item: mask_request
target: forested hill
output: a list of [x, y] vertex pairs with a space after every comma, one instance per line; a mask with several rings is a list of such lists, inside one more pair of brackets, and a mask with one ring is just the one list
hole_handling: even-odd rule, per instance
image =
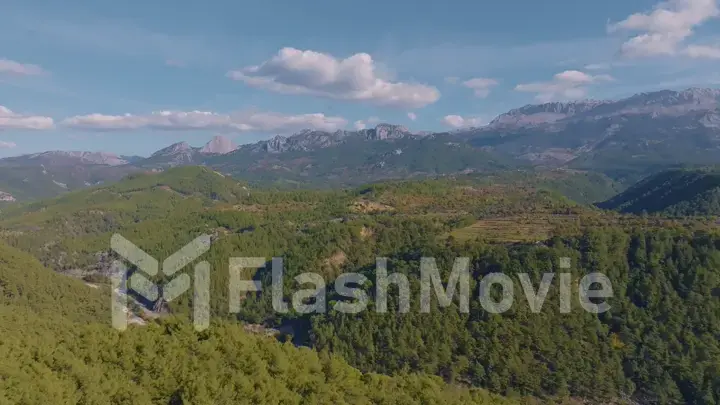
[[[98, 322], [102, 320], [109, 320], [110, 310], [109, 289], [95, 288], [87, 286], [82, 281], [58, 274], [44, 267], [33, 257], [26, 253], [8, 246], [0, 242], [0, 305], [34, 313], [47, 315], [47, 318], [63, 318], [68, 321], [87, 322]], [[3, 320], [0, 326], [10, 329], [12, 325]], [[8, 336], [3, 333], [3, 337]]]
[[238, 324], [219, 322], [204, 333], [196, 333], [186, 321], [172, 319], [145, 327], [133, 327], [121, 334], [109, 326], [109, 291], [94, 288], [45, 268], [28, 255], [0, 243], [0, 404], [47, 405], [191, 404], [195, 405], [324, 404], [328, 405], [417, 404], [510, 405], [514, 402], [478, 389], [469, 389], [445, 384], [440, 378], [413, 374], [395, 377], [360, 373], [337, 357], [280, 343], [270, 338], [250, 335]]
[[[595, 209], [571, 201], [558, 193], [600, 180], [582, 173], [554, 172], [552, 177], [539, 178], [515, 172], [508, 176], [381, 183], [348, 190], [274, 190], [253, 188], [203, 167], [183, 167], [152, 174], [134, 175], [121, 182], [70, 193], [54, 199], [4, 210], [0, 219], [0, 237], [15, 249], [0, 250], [0, 284], [3, 296], [19, 297], [6, 305], [0, 329], [0, 404], [37, 403], [88, 403], [128, 403], [205, 404], [213, 403], [340, 404], [487, 403], [487, 393], [460, 388], [456, 385], [485, 389], [508, 398], [531, 397], [544, 401], [580, 401], [587, 404], [623, 403], [628, 398], [644, 404], [714, 404], [720, 402], [720, 272], [720, 239], [717, 225], [700, 218], [639, 217]], [[116, 231], [160, 261], [203, 233], [211, 235], [213, 243], [203, 258], [212, 267], [210, 309], [216, 323], [207, 333], [195, 334], [190, 321], [193, 295], [187, 292], [168, 305], [170, 315], [117, 335], [104, 320], [93, 322], [97, 289], [47, 272], [36, 260], [53, 270], [77, 276], [102, 290], [112, 256], [108, 242]], [[370, 298], [374, 293], [376, 257], [388, 257], [388, 270], [408, 277], [415, 298], [420, 287], [419, 262], [422, 257], [437, 257], [443, 283], [447, 283], [454, 258], [470, 257], [473, 295], [469, 313], [461, 313], [455, 303], [444, 309], [433, 303], [432, 312], [399, 314], [394, 290], [385, 314], [369, 309], [353, 316], [332, 310], [340, 298], [333, 287], [340, 274], [359, 271], [369, 279], [361, 286]], [[244, 294], [239, 312], [229, 313], [229, 257], [250, 257], [284, 258], [284, 301], [291, 303], [297, 291], [310, 286], [297, 284], [295, 277], [306, 272], [320, 273], [326, 281], [327, 313], [275, 312], [271, 294]], [[611, 311], [598, 315], [581, 310], [575, 287], [571, 313], [559, 312], [557, 276], [539, 314], [530, 310], [517, 273], [528, 273], [535, 289], [544, 272], [556, 272], [561, 257], [571, 257], [573, 284], [588, 272], [605, 272], [615, 289]], [[477, 282], [491, 271], [504, 273], [513, 279], [515, 306], [504, 314], [490, 314], [479, 305]], [[278, 330], [280, 339], [309, 347], [312, 351], [245, 334], [242, 324], [257, 324]], [[268, 267], [247, 271], [266, 288], [273, 282]], [[39, 317], [32, 313], [55, 314], [55, 308], [63, 314], [77, 314], [91, 326], [75, 326], [70, 315]], [[29, 285], [34, 271], [52, 278], [46, 283]], [[89, 308], [81, 312], [65, 307], [67, 300]], [[40, 374], [46, 387], [29, 389]], [[116, 381], [135, 381], [141, 388], [130, 388]], [[87, 288], [87, 300], [75, 299]], [[154, 281], [168, 282], [162, 272]]]
[[646, 178], [622, 193], [597, 205], [601, 208], [616, 210], [627, 213], [658, 213], [676, 216], [691, 216], [695, 215], [710, 216], [720, 215], [720, 172], [713, 168], [705, 169], [681, 169], [664, 171]]

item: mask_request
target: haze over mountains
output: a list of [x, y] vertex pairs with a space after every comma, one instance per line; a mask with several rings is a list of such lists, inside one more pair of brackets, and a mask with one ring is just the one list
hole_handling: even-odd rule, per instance
[[[304, 130], [290, 136], [280, 136], [240, 147], [224, 136], [216, 136], [203, 147], [193, 147], [186, 142], [176, 143], [158, 151], [146, 158], [117, 156], [111, 153], [57, 151], [0, 159], [0, 191], [23, 198], [42, 197], [119, 178], [132, 171], [156, 170], [185, 165], [208, 165], [221, 172], [251, 181], [273, 182], [279, 184], [355, 184], [390, 178], [490, 171], [502, 168], [550, 167], [599, 171], [619, 180], [636, 179], [653, 171], [678, 165], [703, 165], [720, 163], [720, 89], [691, 88], [683, 91], [666, 90], [639, 94], [620, 100], [590, 100], [529, 105], [501, 114], [486, 126], [441, 133], [413, 132], [402, 126], [381, 123], [372, 129], [330, 131]], [[48, 189], [39, 195], [29, 188]]]

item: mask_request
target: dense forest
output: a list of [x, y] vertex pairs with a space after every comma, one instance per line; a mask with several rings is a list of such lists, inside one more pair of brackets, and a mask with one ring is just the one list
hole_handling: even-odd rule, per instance
[[654, 214], [658, 213], [677, 217], [686, 216], [715, 216], [720, 215], [720, 172], [715, 168], [704, 168], [702, 169], [678, 169], [665, 171], [649, 176], [622, 193], [597, 205], [602, 208], [617, 210], [621, 212], [639, 214], [643, 213]]
[[445, 384], [440, 378], [414, 374], [391, 377], [356, 371], [337, 356], [280, 343], [271, 338], [249, 334], [239, 324], [219, 321], [203, 333], [196, 333], [189, 323], [181, 319], [168, 319], [121, 333], [109, 327], [108, 291], [96, 289], [42, 267], [33, 257], [9, 247], [0, 245], [0, 394], [0, 404], [17, 405], [50, 404], [258, 404], [509, 404], [513, 402], [480, 390]]
[[[577, 303], [570, 314], [560, 314], [557, 280], [550, 291], [540, 314], [532, 314], [517, 277], [512, 277], [515, 282], [515, 302], [510, 312], [499, 315], [485, 312], [477, 299], [471, 301], [470, 314], [462, 314], [457, 306], [424, 314], [416, 310], [400, 315], [365, 312], [357, 316], [333, 313], [313, 319], [312, 340], [315, 347], [340, 353], [360, 369], [391, 373], [415, 370], [441, 375], [446, 379], [484, 387], [506, 394], [563, 395], [569, 393], [587, 398], [616, 398], [628, 395], [647, 403], [680, 403], [707, 404], [716, 403], [720, 394], [720, 303], [717, 288], [720, 284], [720, 237], [705, 235], [691, 235], [679, 230], [628, 233], [615, 229], [591, 231], [579, 238], [554, 238], [547, 246], [515, 248], [470, 244], [460, 247], [437, 247], [421, 252], [422, 256], [441, 258], [447, 275], [455, 257], [472, 257], [472, 281], [494, 271], [506, 274], [528, 273], [536, 286], [545, 272], [558, 272], [559, 257], [568, 256], [576, 263], [574, 282], [584, 273], [600, 271], [611, 279], [615, 294], [608, 302], [611, 311], [598, 315], [586, 312]], [[413, 276], [418, 270], [418, 258], [410, 256], [399, 256], [390, 262], [391, 269]], [[475, 283], [470, 291], [478, 291]]]
[[[136, 174], [119, 183], [66, 194], [59, 198], [5, 208], [0, 221], [4, 243], [0, 256], [5, 263], [0, 276], [7, 340], [0, 344], [6, 364], [0, 376], [10, 403], [41, 403], [49, 394], [68, 403], [103, 403], [98, 395], [110, 394], [118, 404], [143, 391], [141, 403], [490, 403], [505, 401], [564, 401], [720, 404], [720, 234], [714, 222], [702, 217], [672, 215], [636, 216], [602, 210], [587, 204], [607, 197], [608, 185], [603, 178], [579, 172], [561, 172], [379, 183], [356, 188], [318, 191], [257, 189], [205, 168], [184, 167], [157, 174]], [[399, 303], [393, 290], [387, 314], [370, 310], [354, 315], [330, 311], [324, 314], [276, 313], [269, 293], [251, 293], [243, 297], [239, 313], [229, 313], [228, 257], [265, 257], [269, 265], [244, 275], [271, 285], [270, 258], [283, 257], [286, 301], [301, 287], [293, 278], [308, 270], [324, 275], [328, 306], [347, 299], [334, 290], [334, 281], [343, 273], [360, 272], [370, 281], [361, 287], [373, 298], [376, 286], [375, 257], [388, 257], [388, 271], [406, 274], [417, 298], [420, 257], [436, 257], [444, 283], [456, 257], [470, 257], [473, 295], [469, 313], [458, 311], [458, 301], [443, 309], [434, 300], [431, 313], [418, 313], [416, 300], [408, 313], [398, 313]], [[108, 266], [115, 257], [108, 247], [111, 235], [118, 232], [157, 258], [164, 258], [203, 233], [212, 235], [212, 249], [201, 258], [212, 264], [211, 307], [215, 322], [206, 332], [194, 333], [188, 319], [193, 297], [189, 293], [170, 303], [169, 312], [123, 334], [109, 330]], [[611, 279], [615, 295], [607, 300], [612, 309], [602, 314], [587, 313], [579, 305], [576, 289], [571, 313], [559, 312], [557, 277], [539, 314], [531, 311], [517, 275], [526, 272], [536, 287], [544, 272], [559, 272], [560, 257], [571, 257], [574, 287], [583, 275], [600, 271]], [[514, 306], [504, 314], [488, 314], [477, 301], [478, 279], [500, 271], [514, 280]], [[247, 334], [242, 325], [256, 324], [280, 330], [279, 340]], [[47, 387], [30, 392], [17, 388], [38, 378], [46, 375]], [[145, 388], [136, 390], [113, 381], [133, 381]], [[47, 290], [40, 300], [26, 294]], [[182, 361], [182, 353], [193, 353], [192, 362]], [[264, 370], [250, 376], [251, 365]], [[142, 353], [128, 361], [124, 353]], [[49, 269], [86, 281], [52, 273]], [[41, 348], [58, 346], [54, 353]]]

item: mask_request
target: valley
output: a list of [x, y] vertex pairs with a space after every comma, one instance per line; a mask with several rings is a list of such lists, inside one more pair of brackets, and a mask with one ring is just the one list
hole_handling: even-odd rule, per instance
[[[4, 250], [3, 295], [25, 311], [49, 311], [60, 298], [63, 323], [91, 315], [98, 323], [82, 335], [90, 339], [62, 349], [83, 356], [86, 345], [120, 345], [125, 354], [139, 343], [210, 350], [197, 367], [219, 364], [212, 350], [279, 350], [267, 366], [275, 384], [295, 384], [274, 363], [285, 355], [292, 364], [302, 355], [325, 372], [360, 373], [365, 388], [352, 388], [356, 399], [370, 394], [367, 383], [378, 377], [383, 384], [409, 384], [396, 379], [427, 379], [422, 390], [388, 392], [386, 401], [406, 400], [433, 403], [604, 403], [630, 400], [640, 403], [693, 402], [718, 390], [718, 307], [720, 227], [706, 215], [650, 213], [644, 216], [608, 211], [566, 197], [561, 190], [598, 190], [595, 178], [582, 172], [529, 173], [382, 182], [349, 189], [282, 190], [257, 187], [204, 167], [184, 166], [153, 173], [134, 173], [119, 182], [71, 192], [52, 199], [6, 207], [0, 217]], [[414, 311], [397, 317], [399, 301], [391, 294], [388, 315], [370, 310], [357, 315], [334, 312], [311, 314], [274, 312], [270, 294], [246, 293], [238, 313], [228, 311], [228, 258], [240, 256], [282, 257], [285, 263], [284, 294], [287, 301], [299, 287], [292, 278], [306, 271], [318, 272], [329, 281], [326, 293], [329, 304], [343, 299], [330, 283], [346, 271], [364, 273], [371, 283], [363, 288], [372, 298], [375, 257], [387, 257], [390, 271], [405, 274], [417, 295], [419, 258], [436, 257], [444, 279], [455, 257], [470, 257], [473, 281], [491, 272], [528, 273], [533, 279], [557, 266], [558, 257], [571, 257], [573, 278], [594, 270], [606, 273], [618, 290], [608, 314], [589, 314], [576, 307], [569, 315], [557, 313], [559, 289], [551, 287], [541, 314], [530, 314], [527, 302], [519, 299], [508, 314], [491, 315], [473, 302], [469, 314], [458, 312], [456, 302], [444, 309], [435, 302], [429, 315]], [[129, 333], [92, 338], [110, 325], [108, 302], [111, 262], [119, 258], [108, 248], [113, 233], [119, 233], [155, 257], [165, 257], [200, 234], [211, 234], [212, 248], [203, 258], [211, 264], [211, 329], [198, 335], [190, 329], [193, 297], [185, 294], [168, 304], [168, 314], [158, 318], [137, 307], [133, 316], [142, 318], [140, 325], [130, 325]], [[65, 390], [56, 364], [5, 355], [7, 365], [34, 364], [59, 379], [42, 389]], [[34, 284], [59, 277], [61, 294], [50, 290], [44, 301], [24, 297], [28, 287], [37, 294], [45, 288]], [[68, 324], [51, 324], [33, 315], [22, 321], [28, 328], [67, 331]], [[187, 391], [181, 395], [194, 402], [219, 401], [223, 392]], [[102, 378], [94, 383], [103, 394], [119, 398], [141, 394], [117, 391]], [[271, 285], [270, 267], [248, 270], [246, 277]], [[170, 367], [172, 351], [153, 351], [156, 367]], [[17, 282], [12, 256], [34, 269]], [[158, 372], [139, 364], [130, 369], [112, 372], [139, 375]], [[266, 328], [284, 331], [274, 338], [247, 332]], [[673, 350], [677, 338], [698, 348], [694, 351]], [[304, 394], [321, 399], [325, 388], [317, 386]], [[158, 386], [151, 391], [167, 398], [178, 394]], [[84, 367], [107, 368], [107, 360], [96, 359]], [[248, 357], [249, 353], [232, 351], [234, 362]], [[350, 380], [343, 380], [341, 395], [349, 395]], [[670, 363], [679, 365], [663, 372], [657, 365]], [[270, 395], [256, 389], [259, 404]], [[652, 180], [643, 192], [629, 190], [636, 195], [653, 191]], [[19, 323], [13, 309], [3, 316]], [[236, 370], [238, 366], [226, 364], [216, 370]], [[652, 340], [660, 334], [673, 337], [668, 341]], [[203, 345], [199, 339], [211, 339], [213, 348]], [[155, 281], [166, 282], [168, 277], [159, 273]], [[332, 374], [320, 374], [321, 380], [330, 381]], [[18, 329], [5, 330], [13, 337]]]
[[[498, 117], [487, 126], [446, 133], [413, 133], [400, 126], [385, 124], [359, 131], [307, 131], [242, 146], [218, 136], [202, 148], [176, 143], [146, 158], [87, 152], [50, 152], [0, 159], [0, 184], [4, 204], [0, 213], [0, 332], [0, 401], [32, 404], [54, 399], [57, 403], [440, 404], [712, 404], [720, 397], [720, 234], [717, 161], [720, 136], [714, 119], [719, 93], [699, 88], [680, 92], [647, 93], [619, 101], [555, 103], [523, 107]], [[516, 299], [510, 311], [494, 315], [474, 299], [464, 313], [456, 296], [447, 306], [433, 299], [429, 313], [420, 312], [420, 301], [411, 299], [408, 312], [396, 291], [390, 290], [386, 312], [376, 311], [377, 257], [387, 258], [387, 270], [406, 277], [413, 297], [420, 296], [422, 257], [436, 258], [442, 283], [449, 284], [455, 258], [468, 257], [473, 296], [483, 278], [495, 272], [510, 276], [516, 295], [524, 288], [517, 274], [526, 274], [535, 283], [548, 272], [569, 271], [573, 286], [590, 273], [603, 272], [615, 287], [608, 312], [594, 314], [574, 305], [569, 312], [560, 311], [562, 288], [550, 285], [541, 310], [535, 311], [527, 300]], [[187, 292], [172, 300], [148, 302], [131, 289], [127, 331], [112, 330], [110, 301], [115, 261], [123, 260], [109, 245], [113, 235], [118, 233], [154, 258], [165, 258], [200, 235], [210, 235], [211, 247], [200, 259], [209, 263], [209, 329], [199, 332], [191, 329], [196, 296]], [[294, 278], [311, 271], [327, 281], [320, 290], [328, 312], [276, 311], [272, 293], [242, 292], [238, 298], [230, 288], [230, 257], [257, 257], [267, 265], [243, 269], [242, 277], [268, 286], [272, 284], [272, 259], [284, 260], [281, 298], [289, 303], [302, 285]], [[367, 310], [354, 315], [333, 310], [337, 303], [354, 301], [334, 284], [347, 273], [361, 274], [366, 282], [355, 287], [372, 300]], [[159, 271], [150, 280], [163, 286], [175, 277]], [[577, 288], [569, 290], [574, 303], [580, 298]], [[193, 361], [181, 360], [190, 351]]]
[[720, 0], [485, 2], [462, 0], [424, 3], [396, 1], [337, 2], [140, 1], [104, 2], [4, 0], [0, 5], [0, 405], [720, 405]]

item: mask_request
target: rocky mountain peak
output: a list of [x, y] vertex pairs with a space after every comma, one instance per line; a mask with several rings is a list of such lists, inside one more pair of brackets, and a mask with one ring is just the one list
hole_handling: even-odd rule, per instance
[[580, 114], [586, 113], [600, 106], [605, 105], [612, 102], [601, 100], [581, 100], [583, 101], [565, 102], [552, 102], [534, 105], [529, 105], [516, 109], [511, 110], [506, 113], [500, 115], [489, 123], [488, 127], [519, 127], [550, 123], [568, 118]]
[[102, 152], [74, 151], [50, 151], [26, 156], [30, 159], [54, 162], [54, 163], [70, 165], [75, 164], [91, 164], [115, 166], [127, 164], [129, 162], [112, 153]]
[[186, 142], [178, 142], [167, 147], [159, 150], [151, 156], [163, 156], [180, 154], [184, 153], [191, 152], [193, 148]]
[[81, 161], [86, 161], [92, 164], [102, 164], [114, 166], [119, 165], [127, 164], [127, 161], [119, 157], [115, 153], [99, 152], [84, 152], [80, 157]]
[[200, 149], [200, 153], [209, 154], [226, 154], [231, 152], [237, 149], [237, 145], [233, 142], [229, 138], [221, 136], [215, 136], [212, 140], [208, 142], [205, 146]]
[[635, 106], [646, 105], [673, 106], [689, 104], [706, 105], [710, 106], [720, 104], [720, 90], [707, 88], [691, 88], [681, 91], [665, 90], [654, 92], [636, 94], [624, 100], [620, 100], [620, 102], [624, 101], [637, 105]]
[[680, 95], [685, 98], [702, 99], [713, 99], [716, 101], [720, 102], [720, 89], [702, 88], [690, 88], [680, 92]]
[[384, 140], [402, 138], [413, 134], [405, 127], [400, 125], [384, 124], [379, 124], [374, 128], [355, 131], [339, 130], [332, 132], [308, 129], [302, 130], [288, 137], [277, 135], [269, 140], [261, 141], [255, 144], [242, 146], [240, 149], [258, 152], [262, 151], [274, 153], [290, 151], [310, 151], [334, 146], [342, 143], [354, 138], [369, 140]]
[[402, 138], [406, 136], [410, 135], [410, 131], [405, 127], [400, 125], [396, 125], [383, 123], [377, 125], [374, 129], [367, 130], [367, 138], [375, 140], [381, 140]]
[[692, 88], [681, 91], [664, 90], [637, 94], [623, 99], [614, 101], [594, 100], [587, 100], [572, 102], [556, 102], [525, 106], [500, 115], [487, 126], [492, 129], [505, 128], [517, 128], [571, 121], [590, 120], [628, 115], [634, 115], [645, 114], [653, 118], [668, 116], [678, 116], [693, 111], [711, 111], [720, 107], [720, 89], [702, 88]]
[[708, 112], [701, 117], [700, 120], [700, 124], [708, 128], [720, 128], [720, 109], [716, 109], [716, 110]]

